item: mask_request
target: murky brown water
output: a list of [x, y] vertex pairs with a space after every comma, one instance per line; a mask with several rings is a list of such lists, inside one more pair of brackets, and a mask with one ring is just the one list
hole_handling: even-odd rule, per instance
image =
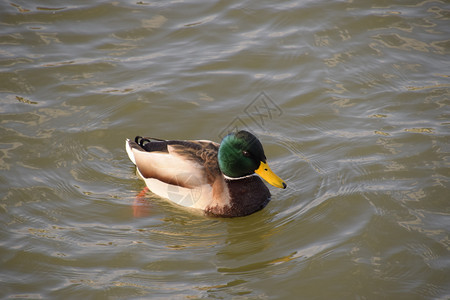
[[[444, 1], [283, 1], [279, 2], [129, 1], [124, 2], [90, 1], [2, 1], [0, 11], [0, 298], [87, 299], [145, 298], [160, 299], [206, 298], [233, 299], [446, 299], [450, 298], [449, 203], [450, 5]], [[140, 134], [175, 139], [209, 139], [218, 141], [228, 129], [236, 127], [251, 130], [260, 137], [273, 170], [288, 182], [288, 190], [271, 189], [274, 198], [264, 210], [245, 218], [217, 219], [192, 214], [150, 194], [139, 193], [144, 188], [124, 150], [124, 139]]]

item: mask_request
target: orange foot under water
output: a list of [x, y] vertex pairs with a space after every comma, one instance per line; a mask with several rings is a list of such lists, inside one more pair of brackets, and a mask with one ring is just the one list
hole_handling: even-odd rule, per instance
[[132, 208], [133, 210], [133, 216], [136, 217], [145, 217], [149, 215], [150, 213], [150, 204], [146, 198], [146, 195], [149, 191], [148, 187], [146, 187], [138, 194], [133, 202]]

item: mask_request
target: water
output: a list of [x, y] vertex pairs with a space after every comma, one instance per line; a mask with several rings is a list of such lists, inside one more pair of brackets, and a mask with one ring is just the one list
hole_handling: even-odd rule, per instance
[[[232, 299], [450, 299], [449, 194], [450, 5], [444, 1], [283, 1], [275, 3], [256, 1], [201, 2], [197, 1], [94, 1], [5, 1], [0, 4], [0, 225], [0, 298], [85, 299], [143, 298], [162, 299], [205, 298]], [[264, 210], [247, 217], [231, 219], [210, 218], [191, 213], [141, 190], [145, 184], [138, 180], [124, 150], [124, 140], [140, 134], [173, 139], [209, 139], [217, 141], [230, 127], [249, 129], [260, 137], [273, 170], [287, 182], [288, 190], [270, 188], [274, 198]]]

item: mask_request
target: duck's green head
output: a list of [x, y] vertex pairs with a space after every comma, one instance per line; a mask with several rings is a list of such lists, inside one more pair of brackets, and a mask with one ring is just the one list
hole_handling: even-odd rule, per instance
[[252, 134], [246, 131], [239, 131], [237, 132], [231, 133], [224, 137], [219, 147], [218, 156], [219, 166], [223, 174], [232, 178], [238, 178], [256, 173], [266, 180], [270, 184], [276, 187], [282, 188], [286, 188], [286, 183], [274, 173], [271, 170], [267, 164], [263, 148], [261, 142]]

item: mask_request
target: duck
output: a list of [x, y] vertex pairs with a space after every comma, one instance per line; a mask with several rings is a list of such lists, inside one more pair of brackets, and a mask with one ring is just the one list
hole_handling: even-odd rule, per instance
[[134, 140], [126, 139], [126, 150], [129, 157], [136, 167], [136, 172], [144, 181], [149, 190], [155, 194], [179, 205], [203, 211], [206, 215], [218, 217], [240, 217], [252, 214], [264, 208], [271, 199], [271, 193], [261, 178], [274, 187], [285, 189], [288, 185], [270, 169], [261, 143], [255, 135], [245, 130], [233, 131], [224, 136], [220, 144], [209, 140], [167, 140], [156, 138], [136, 136]]

